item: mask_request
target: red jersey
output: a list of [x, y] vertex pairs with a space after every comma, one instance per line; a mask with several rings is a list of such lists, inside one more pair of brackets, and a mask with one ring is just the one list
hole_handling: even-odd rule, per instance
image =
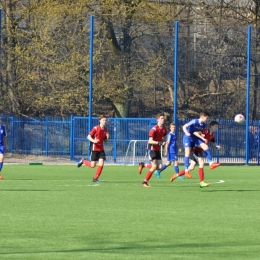
[[[165, 137], [167, 133], [167, 128], [164, 126], [160, 127], [157, 125], [156, 125], [150, 130], [149, 135], [149, 137], [152, 137], [154, 141], [158, 141], [159, 142], [163, 140], [163, 137]], [[160, 146], [158, 145], [151, 145], [151, 150], [158, 151], [160, 151]]]
[[[205, 139], [209, 141], [207, 142], [216, 142], [215, 138], [215, 134], [214, 133], [210, 133], [210, 130], [209, 129], [205, 129], [201, 131], [204, 136]], [[201, 154], [203, 153], [203, 149], [199, 147], [194, 147], [192, 150], [194, 153], [195, 151], [200, 153]]]
[[99, 142], [97, 143], [92, 143], [92, 151], [104, 151], [104, 140], [106, 139], [108, 131], [104, 126], [103, 130], [99, 125], [94, 127], [93, 128], [89, 133], [94, 140], [99, 139]]

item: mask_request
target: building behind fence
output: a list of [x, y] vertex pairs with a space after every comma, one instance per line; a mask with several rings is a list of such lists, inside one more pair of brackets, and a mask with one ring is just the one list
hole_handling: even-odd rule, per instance
[[[2, 117], [2, 123], [7, 126], [8, 142], [8, 150], [5, 157], [6, 163], [21, 163], [38, 162], [58, 164], [61, 163], [73, 163], [83, 157], [87, 158], [89, 154], [89, 143], [87, 139], [88, 131], [88, 117], [82, 117], [72, 116], [69, 118], [43, 118], [39, 119], [7, 117]], [[147, 160], [146, 147], [149, 129], [158, 122], [152, 118], [108, 118], [107, 127], [110, 134], [110, 139], [105, 145], [105, 149], [107, 156], [107, 163], [128, 164], [136, 164], [140, 161]], [[223, 120], [219, 119], [220, 125], [216, 134], [217, 142], [222, 146], [219, 151], [211, 146], [211, 150], [215, 159], [223, 163], [245, 163], [246, 144], [245, 140], [246, 132], [246, 128], [245, 124], [240, 125], [236, 124], [231, 120]], [[249, 163], [259, 164], [259, 132], [260, 122], [250, 122], [249, 145], [249, 155], [250, 159]], [[182, 126], [191, 119], [179, 119], [177, 130], [179, 142], [182, 148], [182, 141], [183, 135]], [[92, 119], [92, 126], [99, 124], [97, 117]], [[184, 153], [182, 152], [178, 155], [181, 163], [183, 159]]]

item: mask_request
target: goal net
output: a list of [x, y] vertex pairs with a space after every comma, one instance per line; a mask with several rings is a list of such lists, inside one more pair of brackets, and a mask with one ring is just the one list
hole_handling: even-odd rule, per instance
[[148, 154], [147, 147], [148, 140], [130, 140], [129, 144], [128, 145], [124, 159], [124, 163], [125, 165], [129, 164], [131, 165], [135, 165], [141, 162], [148, 162], [149, 160]]

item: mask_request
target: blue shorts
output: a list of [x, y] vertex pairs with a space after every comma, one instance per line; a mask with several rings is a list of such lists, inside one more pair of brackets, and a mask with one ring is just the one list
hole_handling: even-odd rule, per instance
[[199, 146], [202, 143], [204, 143], [201, 139], [193, 136], [194, 137], [188, 137], [185, 135], [184, 134], [183, 140], [183, 144], [184, 148], [191, 148]]
[[0, 154], [4, 154], [4, 146], [0, 146]]
[[174, 161], [178, 161], [178, 157], [176, 153], [168, 153], [167, 157], [167, 161], [170, 162]]
[[193, 141], [192, 137], [191, 137], [184, 135], [183, 138], [183, 144], [184, 148], [194, 147]]
[[201, 140], [203, 139], [201, 139], [196, 137], [193, 137], [194, 142], [193, 140], [194, 147], [196, 147], [205, 142]]

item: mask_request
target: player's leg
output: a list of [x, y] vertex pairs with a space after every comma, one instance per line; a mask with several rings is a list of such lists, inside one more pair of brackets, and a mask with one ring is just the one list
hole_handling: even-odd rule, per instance
[[99, 182], [99, 180], [98, 179], [101, 174], [102, 170], [103, 170], [104, 162], [106, 159], [106, 155], [104, 151], [99, 151], [101, 152], [95, 152], [91, 157], [91, 163], [95, 164], [96, 165], [97, 160], [99, 163], [95, 174], [93, 178], [93, 182]]
[[201, 154], [201, 157], [198, 158], [199, 164], [198, 174], [199, 176], [200, 182], [200, 186], [201, 188], [206, 187], [210, 185], [210, 183], [208, 183], [204, 182], [204, 162]]
[[[170, 180], [171, 182], [177, 178], [178, 177], [183, 175], [179, 175], [179, 173], [178, 160], [177, 155], [174, 161], [174, 172], [175, 172], [171, 178]], [[182, 171], [185, 173], [185, 170]]]
[[188, 171], [189, 163], [189, 159], [191, 152], [191, 148], [193, 147], [192, 140], [191, 138], [184, 135], [183, 139], [184, 153], [185, 151], [184, 160], [184, 168], [186, 172]]
[[98, 179], [100, 176], [102, 172], [104, 165], [104, 159], [100, 158], [98, 162], [98, 165], [97, 169], [93, 178], [93, 182], [97, 182], [99, 181]]
[[217, 168], [219, 165], [220, 167], [220, 164], [212, 161], [212, 156], [210, 151], [208, 145], [202, 142], [199, 145], [204, 151], [206, 155], [206, 157], [209, 163], [210, 167], [211, 170]]
[[[0, 150], [0, 173], [3, 167], [4, 155], [4, 147], [1, 147]], [[0, 174], [0, 179], [3, 179], [3, 176]]]
[[191, 176], [190, 171], [192, 171], [194, 168], [196, 164], [197, 163], [192, 155], [194, 153], [192, 153], [190, 157], [190, 166], [188, 168], [189, 171], [187, 171], [183, 170], [178, 173], [175, 172], [171, 178], [170, 180], [171, 182], [175, 180], [178, 177], [185, 175], [186, 178], [192, 178], [192, 174]]
[[192, 178], [192, 174], [191, 176], [190, 171], [192, 171], [195, 167], [198, 162], [196, 154], [193, 152], [191, 152], [189, 159], [190, 159], [190, 163], [188, 169], [188, 171], [185, 171], [185, 169], [180, 172], [179, 175], [180, 176], [184, 175], [185, 173], [185, 177], [190, 178]]
[[149, 163], [140, 162], [138, 168], [138, 173], [141, 174], [142, 172], [142, 170], [144, 167], [149, 169], [153, 166], [151, 165], [153, 164]]
[[[150, 163], [149, 164], [142, 162], [140, 162], [138, 168], [138, 173], [141, 174], [144, 167], [148, 168], [149, 170], [152, 166], [152, 164]], [[150, 162], [151, 160], [150, 155], [151, 150], [150, 149], [148, 150], [147, 151], [149, 157]]]
[[164, 164], [162, 164], [160, 165], [158, 170], [155, 170], [155, 174], [157, 178], [161, 178], [160, 173], [161, 175], [161, 172], [165, 170], [169, 165], [171, 165], [172, 162], [170, 157], [168, 155], [167, 158], [167, 162]]
[[147, 173], [145, 179], [143, 181], [142, 186], [145, 187], [150, 187], [148, 183], [148, 182], [150, 179], [153, 173], [158, 166], [157, 165], [157, 160], [155, 159], [156, 160], [152, 160], [152, 166]]
[[148, 182], [150, 179], [153, 173], [156, 169], [159, 169], [161, 163], [162, 163], [160, 151], [150, 151], [149, 158], [150, 156], [152, 166], [147, 173], [145, 178], [142, 184], [143, 187], [150, 187], [148, 183]]
[[[93, 151], [91, 151], [91, 156], [90, 154], [91, 160], [92, 161], [87, 160], [83, 158], [78, 162], [77, 167], [81, 167], [83, 164], [91, 168], [97, 167], [96, 166], [96, 161], [98, 161], [98, 159], [96, 159], [96, 156], [97, 152]], [[93, 157], [94, 159], [91, 158]]]
[[195, 152], [192, 152], [190, 156], [190, 164], [188, 170], [189, 171], [185, 173], [185, 176], [188, 178], [192, 178], [192, 174], [191, 176], [190, 172], [193, 171], [196, 165], [197, 163], [198, 165], [198, 154], [195, 150]]

